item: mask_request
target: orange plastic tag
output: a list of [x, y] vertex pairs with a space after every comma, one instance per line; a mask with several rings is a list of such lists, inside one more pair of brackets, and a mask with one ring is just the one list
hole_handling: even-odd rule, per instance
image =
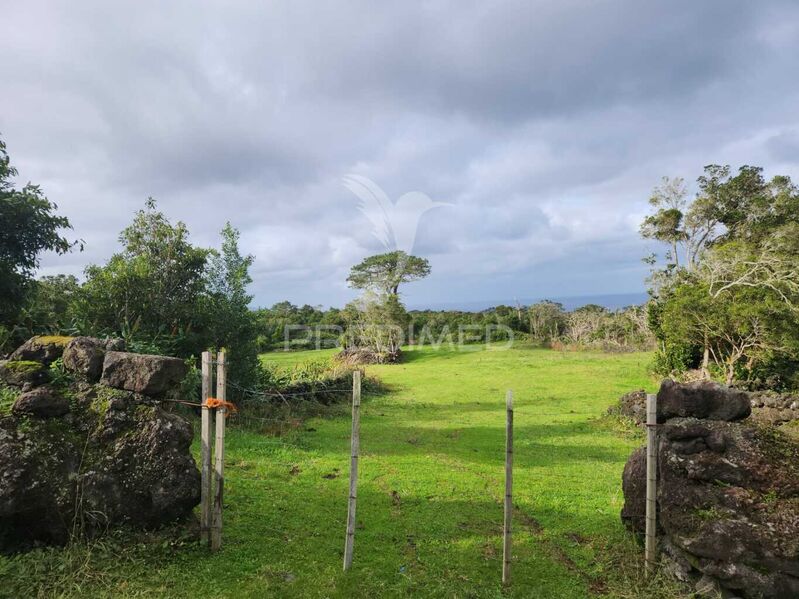
[[227, 410], [227, 415], [234, 413], [238, 411], [236, 406], [232, 403], [227, 401], [215, 398], [210, 397], [206, 399], [205, 406], [209, 408], [217, 408], [222, 407]]

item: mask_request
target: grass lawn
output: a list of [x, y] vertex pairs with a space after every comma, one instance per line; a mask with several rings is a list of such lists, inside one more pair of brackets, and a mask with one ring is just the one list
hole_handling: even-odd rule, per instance
[[[55, 572], [47, 579], [48, 559], [58, 564], [68, 550], [37, 551], [43, 574], [42, 594], [112, 596], [229, 597], [510, 597], [670, 596], [660, 581], [644, 585], [641, 573], [642, 553], [620, 524], [621, 474], [625, 460], [641, 439], [596, 420], [619, 395], [634, 388], [656, 388], [646, 373], [649, 354], [564, 353], [522, 347], [506, 351], [476, 346], [466, 351], [425, 349], [406, 352], [404, 364], [368, 367], [367, 374], [379, 377], [389, 391], [365, 398], [362, 410], [361, 463], [354, 565], [349, 573], [342, 572], [348, 478], [350, 422], [348, 415], [307, 421], [298, 430], [278, 438], [230, 428], [227, 440], [226, 493], [223, 551], [213, 556], [192, 542], [178, 543], [146, 538], [134, 547], [75, 550], [78, 573]], [[515, 458], [513, 583], [506, 591], [500, 586], [504, 442], [504, 394], [509, 387], [515, 394]], [[0, 558], [0, 578], [13, 581], [30, 569], [31, 556], [18, 561]], [[264, 359], [286, 364], [320, 356], [324, 351], [266, 355]]]

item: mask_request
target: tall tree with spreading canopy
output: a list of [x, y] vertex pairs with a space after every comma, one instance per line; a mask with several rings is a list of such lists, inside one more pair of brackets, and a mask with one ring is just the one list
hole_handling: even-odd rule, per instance
[[369, 257], [353, 267], [347, 280], [351, 287], [364, 290], [363, 297], [347, 306], [344, 311], [344, 316], [349, 328], [346, 344], [348, 348], [356, 347], [369, 349], [379, 361], [395, 361], [399, 356], [399, 350], [404, 338], [404, 332], [409, 320], [407, 313], [399, 298], [399, 284], [420, 280], [430, 274], [430, 265], [426, 259], [409, 255], [402, 251], [394, 251], [388, 253]]
[[409, 255], [403, 251], [393, 251], [388, 253], [370, 256], [357, 265], [353, 266], [347, 280], [350, 286], [357, 289], [371, 290], [387, 294], [398, 295], [400, 284], [406, 283], [422, 279], [428, 276], [431, 270], [429, 263], [426, 259], [415, 256]]

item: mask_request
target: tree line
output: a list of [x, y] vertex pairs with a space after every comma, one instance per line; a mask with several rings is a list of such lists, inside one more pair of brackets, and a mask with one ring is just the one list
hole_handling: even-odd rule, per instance
[[766, 179], [760, 167], [707, 166], [697, 181], [697, 193], [690, 198], [684, 180], [664, 178], [651, 195], [652, 212], [641, 225], [641, 236], [666, 244], [663, 256], [650, 255], [649, 305], [614, 311], [591, 305], [569, 312], [549, 300], [529, 306], [499, 306], [480, 312], [438, 311], [407, 311], [401, 301], [400, 287], [430, 275], [428, 260], [396, 251], [369, 257], [352, 268], [347, 282], [362, 294], [341, 309], [279, 303], [269, 308], [251, 310], [250, 271], [254, 258], [239, 251], [239, 232], [228, 223], [220, 232], [219, 248], [192, 245], [185, 223], [172, 223], [150, 199], [119, 236], [119, 249], [105, 263], [87, 266], [82, 282], [70, 274], [34, 278], [42, 253], [82, 251], [84, 242], [70, 237], [71, 224], [33, 183], [15, 187], [16, 171], [0, 138], [0, 351], [6, 353], [30, 334], [58, 333], [124, 337], [131, 350], [191, 357], [210, 347], [224, 347], [231, 353], [231, 379], [245, 385], [257, 385], [265, 376], [259, 367], [258, 353], [284, 346], [287, 327], [299, 332], [289, 340], [292, 347], [309, 346], [302, 327], [315, 327], [327, 344], [339, 343], [347, 349], [366, 347], [388, 356], [398, 355], [401, 343], [449, 343], [462, 327], [471, 327], [470, 341], [502, 340], [502, 330], [543, 345], [619, 349], [647, 348], [656, 340], [655, 371], [665, 375], [695, 371], [702, 376], [769, 387], [799, 388], [799, 190], [787, 175]]
[[427, 277], [432, 270], [428, 260], [400, 251], [392, 251], [367, 258], [352, 268], [347, 279], [350, 286], [361, 291], [361, 295], [342, 309], [294, 305], [287, 301], [257, 311], [258, 345], [261, 351], [341, 346], [345, 352], [368, 353], [370, 359], [377, 361], [393, 361], [398, 359], [401, 345], [434, 345], [516, 340], [533, 342], [543, 346], [621, 350], [650, 349], [653, 345], [645, 307], [635, 306], [615, 311], [596, 305], [587, 305], [568, 313], [560, 303], [545, 301], [528, 306], [498, 306], [478, 312], [447, 310], [406, 310], [399, 293], [400, 286]]
[[[480, 311], [436, 310], [410, 310], [397, 322], [402, 328], [405, 342], [420, 345], [458, 343], [459, 331], [465, 331], [469, 342], [506, 341], [511, 334], [515, 340], [528, 341], [543, 347], [600, 349], [614, 351], [650, 349], [654, 347], [654, 339], [648, 327], [647, 310], [645, 306], [632, 306], [614, 311], [592, 303], [569, 312], [559, 303], [546, 300], [531, 305], [521, 306], [500, 305]], [[264, 352], [287, 349], [309, 349], [317, 346], [332, 347], [346, 344], [348, 327], [358, 319], [353, 315], [353, 307], [342, 309], [308, 305], [297, 306], [285, 301], [256, 311], [259, 350]]]

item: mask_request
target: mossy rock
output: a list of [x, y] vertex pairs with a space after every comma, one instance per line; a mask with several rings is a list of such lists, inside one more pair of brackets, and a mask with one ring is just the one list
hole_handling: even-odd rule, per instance
[[[672, 418], [660, 427], [657, 448], [658, 470], [658, 523], [662, 531], [661, 537], [680, 550], [700, 574], [714, 578], [741, 597], [799, 597], [799, 528], [799, 445], [778, 429], [746, 422], [730, 422], [718, 419]], [[624, 506], [622, 514], [638, 533], [645, 526], [646, 453], [639, 448], [625, 466], [623, 477]], [[718, 406], [719, 391], [712, 387], [687, 387], [701, 395], [691, 406]], [[712, 417], [721, 413], [710, 410]]]
[[779, 431], [780, 431], [786, 436], [794, 441], [794, 442], [799, 443], [799, 420], [792, 420], [779, 427]]
[[34, 338], [39, 344], [44, 345], [56, 345], [61, 347], [65, 347], [73, 338], [72, 336], [38, 336]]
[[17, 374], [24, 375], [28, 375], [41, 370], [45, 367], [43, 364], [39, 362], [28, 360], [10, 360], [5, 363], [5, 368]]
[[10, 357], [11, 360], [32, 360], [48, 365], [61, 357], [66, 346], [73, 338], [68, 336], [36, 336], [29, 339], [12, 353]]
[[12, 410], [13, 413], [19, 416], [31, 416], [44, 419], [49, 418], [55, 418], [63, 416], [69, 412], [70, 408], [69, 400], [55, 390], [47, 386], [41, 386], [21, 394], [14, 404]]
[[21, 387], [27, 383], [35, 385], [47, 381], [47, 368], [40, 362], [32, 360], [9, 360], [0, 362], [0, 378], [5, 384], [18, 387]]
[[66, 543], [71, 537], [74, 522], [80, 522], [86, 535], [90, 536], [119, 525], [152, 528], [189, 516], [200, 498], [200, 476], [190, 450], [193, 434], [188, 422], [156, 405], [143, 403], [147, 398], [134, 393], [78, 382], [69, 387], [69, 412], [57, 417], [43, 418], [20, 414], [0, 419], [0, 455], [14, 457], [0, 462], [0, 552], [21, 550], [38, 543]]

